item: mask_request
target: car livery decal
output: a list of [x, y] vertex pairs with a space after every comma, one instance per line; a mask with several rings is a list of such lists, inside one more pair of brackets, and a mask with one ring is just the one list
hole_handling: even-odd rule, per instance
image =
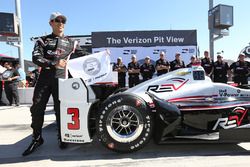
[[238, 127], [242, 124], [242, 121], [248, 111], [248, 110], [242, 107], [236, 107], [233, 111], [232, 113], [234, 114], [233, 116], [229, 116], [225, 118], [219, 118], [213, 128], [213, 130], [216, 130], [219, 126], [223, 128], [224, 129], [228, 129]]
[[[244, 105], [250, 105], [250, 103], [249, 98], [243, 99], [242, 100], [244, 101], [237, 101], [237, 100], [233, 102], [227, 101], [229, 102], [224, 102], [216, 103], [217, 100], [222, 101], [221, 97], [218, 97], [220, 96], [215, 94], [213, 95], [205, 95], [189, 96], [176, 98], [168, 99], [165, 101], [176, 104], [181, 111], [189, 111], [204, 110], [215, 109], [213, 110], [219, 109], [223, 109], [241, 106]], [[187, 106], [188, 105], [183, 106], [179, 103], [182, 103], [191, 104]], [[202, 105], [197, 105], [199, 102]], [[203, 105], [206, 103], [208, 105]], [[192, 104], [196, 104], [196, 105], [192, 105]]]
[[157, 93], [170, 92], [179, 90], [184, 85], [189, 81], [189, 79], [179, 78], [180, 77], [177, 77], [169, 79], [166, 81], [168, 82], [167, 84], [157, 85], [150, 85], [147, 89], [148, 92], [149, 90], [154, 92]]
[[181, 106], [179, 107], [181, 111], [194, 111], [205, 110], [209, 110], [213, 109], [214, 110], [221, 109], [225, 109], [239, 106], [240, 105], [250, 105], [250, 102], [239, 102], [241, 103], [231, 104], [225, 105], [223, 104], [219, 105], [203, 106], [195, 106], [181, 107]]
[[169, 99], [166, 101], [171, 102], [177, 102], [186, 101], [201, 100], [206, 100], [208, 98], [214, 98], [219, 96], [215, 94], [213, 95], [205, 95], [207, 96], [202, 95], [198, 96], [200, 95], [196, 96], [191, 96], [176, 98]]

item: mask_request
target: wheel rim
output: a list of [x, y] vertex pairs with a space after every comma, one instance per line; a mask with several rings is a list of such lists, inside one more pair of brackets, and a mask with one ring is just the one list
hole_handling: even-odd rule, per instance
[[125, 143], [133, 141], [139, 137], [143, 129], [143, 120], [141, 115], [138, 110], [133, 107], [125, 105], [116, 108], [111, 111], [108, 117], [107, 124], [107, 130], [110, 136], [115, 140], [122, 143]]

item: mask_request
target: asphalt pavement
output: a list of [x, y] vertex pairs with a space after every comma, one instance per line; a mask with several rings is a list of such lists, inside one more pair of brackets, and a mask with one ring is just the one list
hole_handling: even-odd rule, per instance
[[7, 166], [28, 167], [39, 167], [58, 166], [63, 167], [74, 166], [117, 166], [121, 167], [136, 166], [151, 166], [186, 167], [190, 166], [195, 167], [228, 166], [226, 167], [244, 166], [246, 167], [250, 165], [250, 143], [232, 144], [183, 144], [161, 145], [157, 145], [152, 141], [144, 148], [138, 152], [127, 154], [119, 154], [106, 149], [95, 139], [91, 144], [71, 144], [64, 150], [59, 149], [57, 142], [57, 136], [54, 111], [52, 106], [47, 106], [43, 131], [43, 137], [45, 142], [39, 149], [29, 156], [23, 157], [21, 155], [22, 153], [29, 144], [31, 140], [31, 135], [32, 131], [30, 127], [31, 119], [29, 109], [30, 105], [21, 105], [20, 107], [6, 106], [0, 106], [0, 166], [9, 167]]

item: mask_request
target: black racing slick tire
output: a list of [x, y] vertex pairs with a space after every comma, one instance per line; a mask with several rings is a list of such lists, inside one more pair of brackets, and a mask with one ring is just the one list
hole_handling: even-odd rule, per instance
[[131, 94], [125, 93], [121, 93], [111, 97], [104, 102], [99, 112], [97, 124], [97, 136], [100, 142], [107, 148], [114, 151], [123, 153], [127, 153], [136, 151], [144, 147], [148, 143], [151, 138], [153, 129], [153, 124], [152, 115], [151, 111], [149, 107], [143, 99], [137, 96]]

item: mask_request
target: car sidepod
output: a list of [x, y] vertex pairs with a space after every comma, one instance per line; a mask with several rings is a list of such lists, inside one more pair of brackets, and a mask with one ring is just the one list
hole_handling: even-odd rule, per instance
[[155, 122], [154, 139], [157, 144], [159, 144], [163, 141], [174, 138], [178, 134], [182, 127], [181, 128], [182, 122], [182, 118], [181, 113], [178, 107], [175, 105], [171, 103], [165, 101], [156, 97], [154, 94], [147, 92], [147, 93], [151, 98], [153, 101], [154, 107], [156, 111], [155, 116]]

